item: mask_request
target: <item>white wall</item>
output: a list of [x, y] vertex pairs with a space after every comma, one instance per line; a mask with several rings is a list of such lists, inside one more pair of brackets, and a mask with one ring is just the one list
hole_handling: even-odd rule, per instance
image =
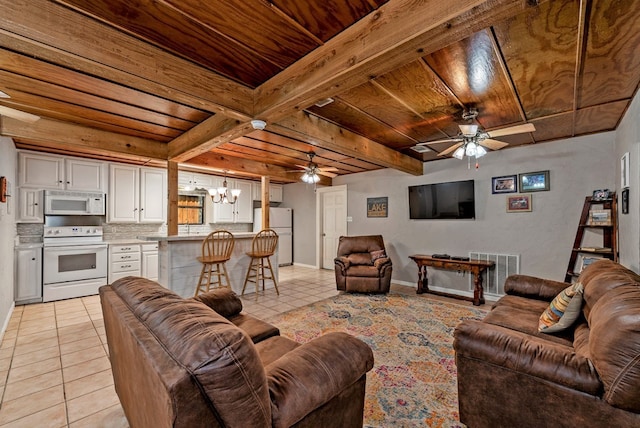
[[[616, 132], [615, 149], [616, 157], [615, 161], [616, 169], [615, 186], [618, 192], [619, 210], [619, 241], [620, 263], [630, 268], [636, 272], [640, 272], [640, 147], [640, 124], [638, 120], [640, 116], [640, 97], [636, 96], [624, 116]], [[620, 159], [628, 151], [630, 156], [629, 214], [622, 214], [621, 205], [620, 170]]]
[[284, 202], [281, 206], [293, 209], [293, 260], [294, 264], [312, 266], [316, 266], [316, 242], [315, 238], [316, 218], [315, 186], [300, 182], [286, 185], [283, 188], [283, 198]]
[[16, 165], [17, 153], [13, 142], [10, 138], [0, 137], [0, 176], [6, 176], [12, 187], [12, 196], [7, 203], [0, 203], [0, 271], [2, 274], [0, 276], [0, 340], [1, 340], [5, 330], [14, 305], [14, 241], [16, 234], [16, 228], [15, 217], [17, 197], [16, 184]]
[[[519, 254], [521, 258], [521, 273], [559, 280], [564, 278], [585, 197], [590, 195], [594, 189], [607, 188], [614, 189], [617, 177], [614, 166], [617, 161], [614, 146], [615, 133], [610, 132], [519, 148], [493, 152], [480, 159], [480, 169], [467, 169], [467, 162], [454, 159], [425, 163], [423, 176], [413, 176], [389, 169], [337, 177], [333, 185], [348, 185], [348, 215], [354, 219], [348, 225], [348, 235], [382, 234], [394, 265], [393, 280], [415, 284], [418, 270], [408, 256], [417, 253], [423, 254], [444, 253], [464, 256], [473, 251], [508, 254]], [[408, 186], [414, 185], [475, 179], [476, 209], [476, 220], [410, 220], [408, 210]], [[491, 177], [515, 174], [542, 170], [550, 170], [550, 191], [531, 193], [533, 210], [529, 213], [506, 213], [506, 194], [491, 194]], [[386, 218], [366, 218], [366, 198], [388, 196], [390, 215]], [[435, 286], [460, 289], [467, 289], [468, 279], [445, 274], [438, 276]], [[315, 227], [296, 228], [296, 244], [302, 240], [311, 248], [315, 248]], [[304, 205], [308, 210], [310, 202], [305, 200]]]

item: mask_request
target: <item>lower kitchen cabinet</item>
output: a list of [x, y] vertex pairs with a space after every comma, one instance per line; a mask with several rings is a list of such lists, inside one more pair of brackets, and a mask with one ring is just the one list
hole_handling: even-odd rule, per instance
[[136, 243], [128, 244], [109, 244], [109, 263], [108, 282], [111, 283], [121, 278], [128, 276], [139, 276], [153, 280], [158, 280], [158, 244], [156, 242], [141, 244]]
[[15, 247], [15, 287], [14, 298], [15, 304], [24, 304], [42, 302], [42, 244], [26, 244]]
[[158, 245], [159, 244], [155, 243], [150, 244], [141, 244], [141, 276], [156, 281], [158, 280]]
[[140, 248], [140, 244], [123, 244], [121, 245], [109, 245], [109, 263], [108, 282], [111, 283], [121, 278], [128, 276], [141, 276]]

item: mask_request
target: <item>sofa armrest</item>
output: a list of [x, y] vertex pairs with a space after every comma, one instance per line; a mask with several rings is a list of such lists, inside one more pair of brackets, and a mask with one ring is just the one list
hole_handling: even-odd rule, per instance
[[540, 300], [550, 301], [571, 284], [561, 282], [524, 275], [511, 275], [505, 280], [504, 289], [505, 293], [507, 294]]
[[382, 257], [384, 258], [379, 258], [374, 261], [374, 266], [380, 270], [381, 270], [386, 266], [388, 265], [389, 267], [391, 264], [391, 259], [387, 257]]
[[229, 288], [220, 288], [198, 295], [192, 299], [203, 303], [225, 318], [229, 318], [240, 313], [243, 307], [241, 299]]
[[347, 257], [342, 256], [334, 258], [334, 262], [335, 266], [339, 267], [342, 271], [344, 274], [350, 265], [350, 262]]
[[459, 324], [454, 331], [454, 347], [456, 354], [456, 358], [466, 358], [483, 361], [492, 367], [498, 366], [570, 388], [582, 391], [592, 395], [598, 395], [602, 390], [602, 384], [590, 360], [582, 356], [576, 354], [573, 348], [565, 345], [558, 344], [530, 335], [503, 327], [474, 320], [467, 320]]
[[266, 367], [267, 376], [272, 404], [272, 418], [274, 427], [289, 427], [304, 418], [305, 416], [329, 401], [343, 390], [353, 384], [368, 372], [373, 366], [373, 353], [369, 346], [360, 340], [348, 334], [340, 332], [332, 332], [321, 336], [289, 352]]

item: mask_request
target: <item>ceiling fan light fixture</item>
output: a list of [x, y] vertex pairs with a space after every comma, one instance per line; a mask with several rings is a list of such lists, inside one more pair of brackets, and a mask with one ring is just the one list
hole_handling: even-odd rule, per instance
[[465, 155], [469, 157], [471, 157], [476, 156], [477, 148], [477, 144], [473, 142], [469, 142], [471, 143], [466, 144]]
[[478, 158], [483, 156], [488, 153], [487, 152], [485, 148], [480, 145], [478, 145], [476, 146], [476, 150], [475, 157]]
[[456, 149], [452, 156], [457, 159], [462, 160], [465, 154], [465, 150], [464, 146], [461, 146], [457, 149]]
[[478, 129], [478, 125], [476, 124], [465, 124], [463, 125], [459, 125], [459, 127], [463, 135], [464, 136], [468, 137], [472, 137], [476, 135]]

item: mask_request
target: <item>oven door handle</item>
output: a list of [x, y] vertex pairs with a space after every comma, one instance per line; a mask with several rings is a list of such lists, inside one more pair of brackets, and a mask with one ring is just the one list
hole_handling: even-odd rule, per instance
[[[65, 245], [44, 246], [45, 250], [49, 249], [50, 250], [57, 251], [61, 250], [64, 251], [83, 252], [97, 250], [107, 250], [107, 244], [85, 245], [79, 245], [73, 246], [73, 244], [63, 244]], [[72, 246], [72, 249], [67, 247]]]

